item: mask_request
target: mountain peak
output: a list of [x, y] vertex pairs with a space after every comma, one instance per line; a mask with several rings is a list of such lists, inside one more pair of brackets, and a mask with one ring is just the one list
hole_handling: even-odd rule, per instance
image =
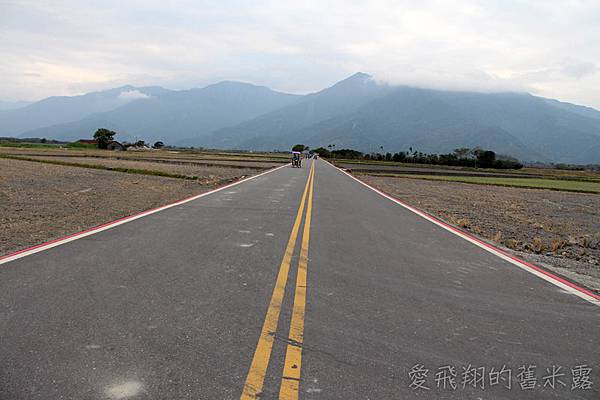
[[324, 93], [329, 92], [335, 92], [351, 90], [364, 90], [365, 87], [373, 87], [377, 86], [376, 82], [372, 78], [372, 76], [362, 72], [358, 72], [336, 83], [330, 87], [315, 93], [316, 94]]
[[357, 72], [348, 78], [346, 79], [361, 79], [359, 80], [371, 79], [372, 77], [372, 76], [366, 73], [362, 72]]
[[232, 80], [223, 80], [207, 86], [208, 87], [217, 87], [222, 86], [220, 87], [235, 86], [243, 86], [247, 87], [256, 86], [256, 85], [247, 82]]
[[357, 72], [345, 79], [341, 80], [338, 84], [345, 83], [364, 83], [370, 81], [373, 79], [371, 75], [361, 72]]
[[363, 88], [366, 86], [377, 86], [377, 83], [373, 80], [372, 76], [362, 72], [358, 72], [334, 84], [330, 89], [333, 89], [340, 90], [338, 89], [347, 90], [350, 88], [357, 88], [355, 89]]

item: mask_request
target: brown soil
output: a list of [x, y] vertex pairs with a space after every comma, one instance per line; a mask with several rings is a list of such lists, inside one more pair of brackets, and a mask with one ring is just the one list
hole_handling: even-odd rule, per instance
[[207, 191], [229, 180], [233, 181], [245, 175], [251, 175], [262, 171], [254, 169], [238, 169], [215, 167], [194, 170], [208, 179], [196, 181], [63, 166], [0, 158], [0, 242], [0, 255], [8, 253], [126, 216]]
[[360, 175], [364, 181], [416, 207], [439, 217], [462, 229], [503, 247], [537, 264], [560, 273], [595, 290], [600, 291], [600, 195], [467, 184], [455, 182], [442, 182], [414, 179]]
[[[136, 169], [165, 172], [175, 174], [179, 174], [191, 177], [197, 177], [201, 180], [206, 180], [225, 179], [243, 175], [250, 175], [256, 172], [257, 169], [267, 169], [275, 165], [282, 165], [280, 164], [272, 164], [254, 163], [251, 167], [241, 162], [236, 162], [233, 167], [226, 165], [221, 166], [213, 165], [209, 166], [200, 164], [186, 163], [179, 163], [176, 161], [160, 162], [140, 160], [126, 160], [106, 158], [84, 157], [44, 157], [34, 156], [29, 158], [40, 160], [47, 160], [53, 162], [63, 162], [92, 165], [99, 165], [107, 167], [113, 167]], [[216, 161], [213, 163], [217, 164], [220, 162]]]
[[155, 150], [137, 151], [131, 150], [123, 152], [119, 151], [110, 151], [95, 149], [55, 148], [30, 148], [4, 147], [0, 146], [0, 153], [5, 154], [28, 156], [71, 157], [114, 158], [114, 159], [147, 160], [157, 159], [185, 161], [231, 163], [253, 164], [258, 163], [279, 164], [289, 162], [289, 156], [280, 154], [262, 155], [251, 153], [240, 154], [232, 153], [205, 152], [201, 153], [187, 150], [178, 151], [166, 150]]

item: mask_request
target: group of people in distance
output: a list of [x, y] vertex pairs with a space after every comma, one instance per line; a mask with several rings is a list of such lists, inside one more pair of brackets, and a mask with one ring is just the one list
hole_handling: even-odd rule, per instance
[[312, 156], [304, 154], [298, 151], [293, 151], [291, 152], [292, 158], [291, 163], [293, 168], [294, 167], [301, 168], [302, 160], [302, 158], [308, 158], [313, 157], [311, 158], [317, 159], [318, 155], [316, 154], [312, 155]]

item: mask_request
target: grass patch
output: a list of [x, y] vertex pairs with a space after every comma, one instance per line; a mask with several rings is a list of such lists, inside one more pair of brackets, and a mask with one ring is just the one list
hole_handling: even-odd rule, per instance
[[73, 142], [66, 145], [64, 146], [67, 148], [86, 149], [98, 149], [97, 145], [93, 144], [76, 142]]
[[400, 177], [402, 178], [457, 182], [473, 184], [503, 186], [512, 187], [527, 188], [544, 189], [575, 192], [592, 193], [600, 193], [600, 182], [591, 181], [535, 178], [511, 178], [495, 177], [463, 176], [452, 176], [428, 175], [372, 173], [368, 175], [379, 176]]
[[[600, 174], [598, 171], [586, 170], [565, 170], [554, 168], [525, 167], [517, 170], [508, 169], [475, 168], [471, 167], [410, 163], [405, 163], [389, 161], [360, 160], [333, 159], [334, 164], [342, 164], [355, 165], [358, 173], [361, 167], [375, 166], [398, 167], [399, 171], [390, 170], [389, 173], [401, 174], [401, 168], [413, 169], [417, 168], [422, 169], [461, 171], [470, 171], [496, 174], [513, 175], [517, 178], [524, 177], [537, 177], [545, 179], [578, 180], [585, 181], [600, 182]], [[426, 170], [422, 174], [427, 175]]]
[[57, 148], [65, 145], [58, 144], [44, 143], [31, 143], [9, 142], [0, 142], [0, 147], [23, 148]]

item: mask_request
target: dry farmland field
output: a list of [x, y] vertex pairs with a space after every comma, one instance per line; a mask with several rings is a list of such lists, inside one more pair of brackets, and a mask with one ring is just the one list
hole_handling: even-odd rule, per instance
[[152, 208], [205, 192], [228, 183], [259, 173], [288, 162], [288, 157], [277, 154], [250, 154], [157, 150], [119, 152], [50, 148], [24, 148], [0, 147], [0, 255], [21, 249]]
[[487, 170], [394, 164], [359, 164], [351, 162], [335, 162], [339, 166], [345, 168], [361, 179], [387, 193], [510, 252], [600, 292], [600, 173], [592, 171], [570, 171], [535, 168], [525, 168], [517, 171]]

